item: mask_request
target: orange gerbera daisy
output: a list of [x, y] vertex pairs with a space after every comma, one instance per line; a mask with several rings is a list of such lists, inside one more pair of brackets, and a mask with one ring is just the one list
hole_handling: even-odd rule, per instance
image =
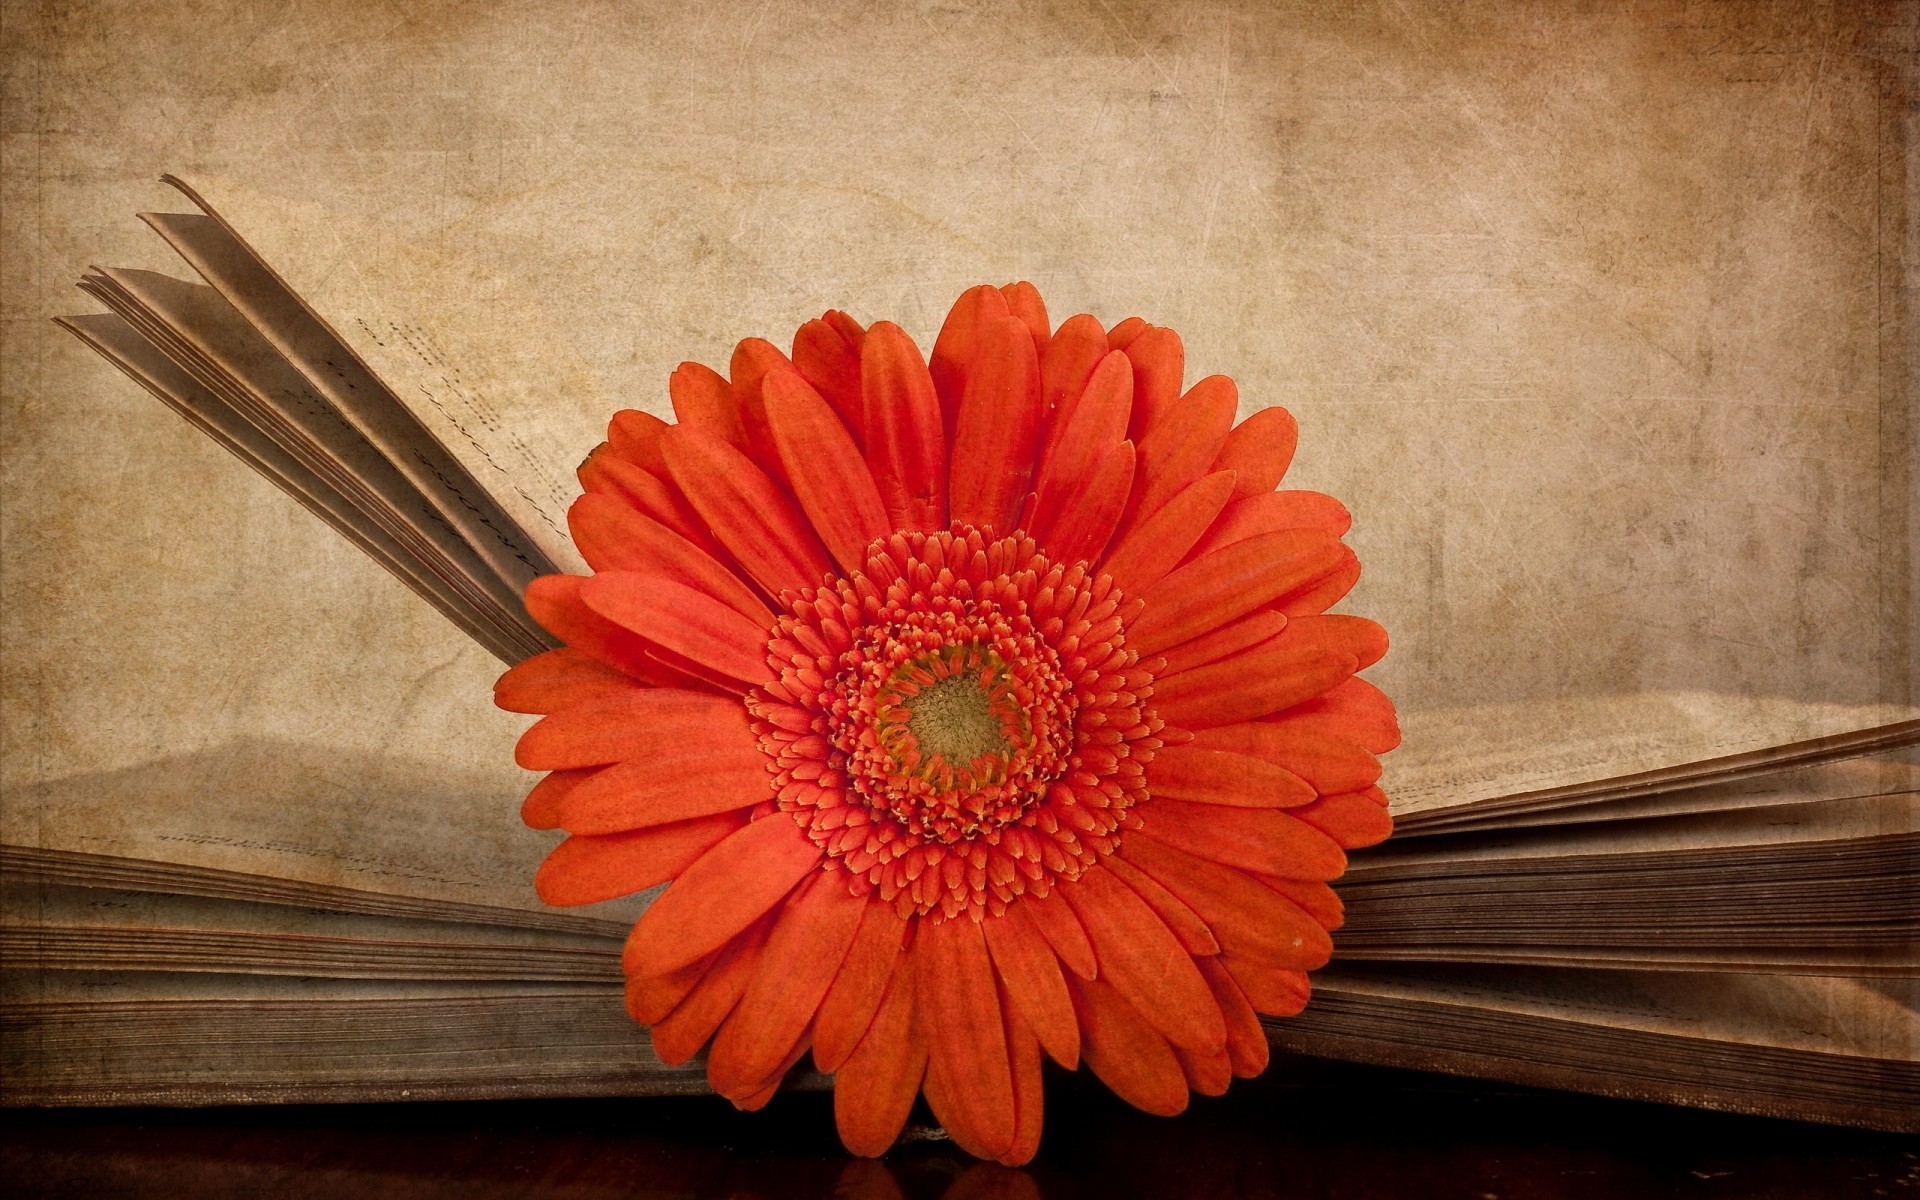
[[834, 1075], [842, 1140], [857, 1154], [884, 1152], [919, 1094], [970, 1153], [1016, 1165], [1033, 1156], [1041, 1133], [1042, 1053], [1070, 1069], [1085, 1061], [1130, 1103], [1164, 1115], [1264, 1068], [1269, 1050], [1257, 1015], [1297, 1013], [1342, 913], [1331, 889], [1349, 848], [1381, 841], [1390, 829], [1375, 756], [1398, 742], [1392, 705], [1355, 674], [1385, 652], [1381, 627], [1358, 617], [1322, 615], [1358, 578], [1342, 505], [1316, 492], [1276, 491], [1297, 439], [1290, 414], [1270, 407], [1236, 426], [1236, 387], [1215, 375], [1183, 391], [1181, 339], [1134, 317], [1109, 330], [1085, 314], [1052, 329], [1037, 291], [1026, 283], [966, 291], [925, 359], [900, 327], [831, 313], [800, 327], [790, 357], [758, 338], [738, 345], [729, 377], [686, 363], [670, 379], [677, 424], [623, 411], [585, 466], [569, 524], [592, 576], [545, 576], [527, 591], [528, 610], [567, 645], [510, 669], [496, 689], [502, 708], [545, 715], [518, 742], [519, 763], [548, 773], [526, 798], [526, 823], [569, 832], [536, 878], [541, 897], [556, 905], [589, 904], [672, 881], [636, 924], [624, 952], [628, 1008], [669, 1064], [707, 1049], [710, 1084], [745, 1109], [762, 1105], [803, 1054]]

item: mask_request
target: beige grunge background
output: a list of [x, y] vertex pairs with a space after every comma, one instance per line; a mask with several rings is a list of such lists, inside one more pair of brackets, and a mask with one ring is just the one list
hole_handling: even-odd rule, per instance
[[644, 3], [5, 1], [4, 775], [9, 787], [130, 766], [247, 737], [501, 766], [501, 820], [512, 822], [511, 738], [524, 722], [487, 704], [498, 666], [358, 553], [47, 321], [91, 306], [70, 284], [90, 263], [180, 270], [133, 212], [180, 205], [156, 176], [219, 174], [462, 249], [515, 277], [616, 397], [660, 409], [672, 366], [686, 357], [722, 366], [737, 337], [787, 339], [800, 321], [835, 306], [930, 337], [953, 296], [978, 281], [1034, 280], [1056, 315], [1144, 316], [1184, 334], [1190, 375], [1233, 374], [1247, 409], [1283, 402], [1304, 430], [1293, 481], [1345, 499], [1367, 575], [1345, 608], [1386, 622], [1396, 649], [1373, 674], [1404, 706], [1411, 750], [1465, 727], [1499, 750], [1502, 724], [1427, 723], [1457, 709], [1506, 713], [1674, 689], [1858, 706], [1912, 701], [1909, 272], [1911, 8], [1869, 4], [1323, 4], [650, 0]]

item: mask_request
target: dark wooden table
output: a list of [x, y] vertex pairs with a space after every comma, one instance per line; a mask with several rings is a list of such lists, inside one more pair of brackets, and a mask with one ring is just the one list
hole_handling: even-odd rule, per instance
[[315, 1107], [13, 1111], [6, 1114], [0, 1176], [10, 1196], [454, 1197], [493, 1200], [544, 1198], [842, 1197], [848, 1200], [1055, 1200], [1077, 1197], [1459, 1198], [1482, 1200], [1532, 1198], [1920, 1197], [1920, 1141], [1888, 1135], [1478, 1084], [1421, 1074], [1294, 1060], [1171, 1121], [1138, 1114], [1079, 1077], [1056, 1075], [1049, 1083], [1046, 1138], [1037, 1161], [1021, 1172], [974, 1163], [926, 1125], [910, 1125], [910, 1139], [879, 1163], [848, 1159], [835, 1141], [829, 1095], [783, 1094], [759, 1114], [741, 1114], [712, 1098]]

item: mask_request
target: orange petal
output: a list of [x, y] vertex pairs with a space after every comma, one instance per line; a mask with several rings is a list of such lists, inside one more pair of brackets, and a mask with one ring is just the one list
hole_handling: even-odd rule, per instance
[[1363, 670], [1381, 659], [1388, 649], [1388, 637], [1383, 627], [1370, 619], [1348, 615], [1305, 615], [1290, 619], [1283, 634], [1275, 644], [1276, 648], [1329, 651], [1347, 654], [1357, 659], [1358, 669]]
[[1331, 689], [1357, 669], [1353, 657], [1329, 652], [1311, 651], [1303, 654], [1284, 650], [1254, 651], [1155, 680], [1154, 707], [1166, 722], [1190, 731], [1253, 719], [1302, 703]]
[[1101, 865], [1140, 897], [1166, 925], [1189, 954], [1197, 958], [1217, 954], [1221, 948], [1206, 923], [1191, 907], [1152, 878], [1117, 856], [1108, 856]]
[[1144, 835], [1213, 862], [1283, 877], [1326, 881], [1337, 878], [1345, 868], [1345, 855], [1338, 845], [1315, 828], [1282, 811], [1191, 804], [1158, 797], [1142, 808], [1144, 827], [1130, 833], [1129, 838]]
[[[973, 1157], [996, 1161], [1012, 1152], [1011, 1136], [1004, 1144], [989, 1140], [992, 1132], [979, 1128], [966, 1112], [963, 1087], [948, 1081], [937, 1058], [930, 1057], [925, 1078], [922, 1084], [922, 1093], [936, 1121], [943, 1125], [955, 1144]], [[1008, 1127], [1017, 1131], [1016, 1102], [1010, 1090], [1005, 1100]], [[1011, 1064], [1009, 1060], [1009, 1077], [1011, 1081]]]
[[847, 1060], [873, 1021], [902, 952], [906, 922], [893, 905], [875, 900], [867, 905], [853, 943], [820, 1004], [815, 1021], [813, 1047], [816, 1066], [823, 1072], [835, 1072]]
[[1401, 736], [1392, 702], [1374, 685], [1358, 678], [1348, 678], [1316, 698], [1294, 706], [1271, 718], [1274, 722], [1312, 729], [1335, 736], [1350, 738], [1373, 754], [1383, 754], [1399, 746]]
[[1151, 796], [1202, 803], [1254, 808], [1287, 808], [1312, 802], [1317, 791], [1294, 772], [1268, 761], [1242, 753], [1190, 744], [1162, 747], [1145, 770]]
[[[678, 487], [664, 475], [660, 476], [617, 457], [595, 454], [579, 470], [578, 474], [585, 492], [619, 500], [670, 529], [703, 550], [713, 553], [718, 549], [702, 522]], [[673, 436], [663, 433], [660, 444], [663, 460], [666, 446]], [[672, 431], [682, 427], [668, 426]]]
[[708, 693], [719, 693], [731, 698], [738, 698], [741, 684], [727, 676], [665, 648], [643, 641], [645, 658], [660, 687], [680, 688]]
[[1341, 544], [1319, 531], [1285, 531], [1254, 537], [1196, 559], [1170, 573], [1140, 596], [1147, 607], [1129, 631], [1129, 642], [1144, 656], [1204, 634], [1329, 573], [1340, 561]]
[[1145, 331], [1150, 328], [1143, 318], [1135, 316], [1124, 319], [1113, 328], [1107, 335], [1109, 350], [1124, 350]]
[[716, 1091], [729, 1096], [750, 1092], [771, 1075], [780, 1074], [788, 1053], [805, 1033], [854, 940], [868, 901], [852, 894], [842, 873], [814, 872], [776, 916], [761, 961], [739, 1007], [717, 1036], [709, 1056], [709, 1080]]
[[1237, 388], [1227, 376], [1213, 375], [1199, 381], [1173, 406], [1171, 419], [1157, 421], [1140, 444], [1142, 460], [1137, 498], [1129, 524], [1151, 517], [1175, 495], [1208, 474], [1234, 422], [1238, 405]]
[[1058, 960], [1046, 941], [1027, 923], [1007, 919], [1018, 901], [1004, 915], [987, 918], [982, 924], [991, 956], [1009, 999], [1052, 1057], [1069, 1071], [1078, 1066], [1079, 1032]]
[[[957, 299], [937, 336], [930, 358], [930, 374], [938, 395], [945, 430], [951, 435], [955, 431], [967, 382], [979, 359], [981, 330], [1012, 318], [1004, 296], [993, 286], [981, 285], [969, 289]], [[1033, 343], [1023, 323], [1021, 328], [1029, 346]]]
[[640, 918], [627, 941], [622, 960], [628, 973], [665, 973], [716, 950], [783, 899], [800, 879], [818, 864], [822, 853], [790, 817], [776, 812], [733, 833], [685, 869]]
[[1028, 329], [1039, 354], [1044, 355], [1049, 347], [1051, 328], [1045, 304], [1038, 290], [1030, 282], [1020, 281], [1002, 286], [998, 289], [1007, 304], [1010, 314], [1021, 321]]
[[1060, 421], [1057, 442], [1046, 454], [1035, 484], [1041, 505], [1052, 510], [1072, 503], [1096, 472], [1101, 461], [1125, 440], [1132, 400], [1132, 373], [1125, 355], [1111, 351], [1096, 367], [1080, 395], [1072, 401], [1071, 413]]
[[[722, 1092], [740, 1112], [755, 1112], [764, 1107], [777, 1092], [790, 1071], [807, 1052], [810, 1047], [810, 1037], [803, 1032], [763, 1081], [752, 1086], [751, 1090], [737, 1090], [730, 1094]], [[729, 1025], [742, 1019], [744, 1003], [729, 1018]]]
[[770, 477], [783, 486], [790, 486], [789, 479], [772, 437], [766, 412], [763, 388], [764, 379], [777, 369], [792, 369], [792, 364], [778, 348], [761, 338], [747, 338], [738, 343], [731, 360], [729, 372], [731, 392], [739, 408], [746, 438], [745, 452]]
[[[1042, 403], [1047, 416], [1047, 429], [1040, 461], [1045, 462], [1051, 459], [1062, 439], [1095, 369], [1109, 353], [1105, 331], [1097, 320], [1089, 315], [1081, 314], [1068, 319], [1055, 333], [1041, 359]], [[1126, 384], [1130, 409], [1131, 391], [1131, 369], [1126, 371]]]
[[749, 808], [774, 798], [765, 758], [756, 748], [739, 746], [731, 737], [663, 743], [653, 755], [622, 762], [599, 772], [591, 779], [572, 788], [558, 807], [560, 825], [576, 835], [614, 833]]
[[939, 404], [931, 377], [916, 345], [896, 324], [877, 321], [865, 338], [861, 352], [866, 458], [892, 528], [931, 531], [947, 529], [947, 452]]
[[860, 349], [866, 330], [858, 321], [842, 310], [827, 310], [821, 319], [838, 331], [841, 335], [856, 351]]
[[766, 660], [767, 628], [706, 594], [661, 576], [634, 571], [599, 572], [582, 586], [582, 598], [594, 611], [648, 640], [743, 683], [758, 684], [771, 676]]
[[736, 1007], [756, 969], [765, 944], [768, 922], [763, 921], [723, 947], [712, 959], [712, 964], [679, 1005], [654, 1025], [650, 1032], [656, 1055], [669, 1066], [680, 1066], [698, 1052]]
[[1231, 1058], [1224, 1046], [1219, 1050], [1211, 1053], [1196, 1053], [1175, 1046], [1175, 1053], [1189, 1088], [1195, 1093], [1208, 1096], [1220, 1096], [1226, 1092], [1233, 1076]]
[[516, 746], [515, 761], [530, 771], [596, 766], [647, 756], [664, 744], [693, 740], [722, 742], [748, 752], [757, 747], [743, 704], [736, 698], [725, 698], [699, 692], [665, 688], [636, 690], [596, 703], [568, 707], [537, 722], [524, 733]]
[[875, 1158], [891, 1147], [903, 1126], [926, 1073], [929, 1050], [914, 1013], [916, 987], [912, 954], [900, 958], [884, 998], [866, 1034], [836, 1074], [834, 1092], [835, 1117], [842, 1143], [853, 1154]]
[[1344, 922], [1344, 908], [1337, 895], [1329, 885], [1323, 882], [1288, 879], [1265, 875], [1256, 875], [1257, 882], [1275, 891], [1307, 913], [1315, 922], [1328, 931], [1338, 930]]
[[742, 682], [723, 672], [664, 647], [651, 643], [646, 643], [646, 657], [665, 679], [663, 685], [717, 693], [736, 698], [742, 693]]
[[1387, 839], [1392, 830], [1392, 820], [1382, 800], [1384, 796], [1377, 787], [1328, 795], [1296, 812], [1299, 819], [1317, 828], [1342, 846], [1349, 849], [1375, 845]]
[[636, 976], [627, 979], [625, 991], [627, 1011], [636, 1022], [649, 1025], [659, 1022], [680, 1005], [711, 966], [711, 960], [702, 959], [677, 971], [662, 975]]
[[978, 1157], [997, 1158], [1009, 1151], [1014, 1135], [1013, 1086], [996, 979], [981, 924], [964, 916], [940, 921], [921, 921], [909, 954], [916, 960], [916, 1006], [918, 1023], [929, 1043], [929, 1082], [936, 1078], [945, 1103], [939, 1103], [932, 1087], [927, 1090], [937, 1116], [962, 1146]]
[[1136, 1107], [1155, 1115], [1172, 1116], [1185, 1110], [1190, 1092], [1170, 1043], [1104, 979], [1070, 981], [1070, 985], [1083, 1035], [1085, 1060], [1097, 1075], [1120, 1097]]
[[506, 671], [495, 684], [494, 703], [503, 710], [520, 713], [545, 714], [570, 705], [595, 702], [620, 696], [640, 688], [634, 679], [575, 647], [548, 651], [525, 660]]
[[1150, 837], [1129, 837], [1118, 856], [1161, 883], [1203, 918], [1223, 950], [1303, 969], [1317, 968], [1326, 962], [1332, 947], [1325, 926], [1270, 886], [1238, 869], [1197, 857]]
[[[1288, 721], [1242, 723], [1198, 731], [1191, 746], [1177, 748], [1190, 753], [1196, 748], [1250, 755], [1283, 768], [1306, 782], [1318, 795], [1361, 790], [1373, 785], [1382, 774], [1378, 760], [1350, 739]], [[1150, 779], [1168, 750], [1161, 750], [1149, 772]]]
[[1118, 525], [1131, 491], [1136, 463], [1135, 448], [1131, 442], [1123, 442], [1109, 454], [1086, 484], [1084, 491], [1051, 511], [1040, 507], [1033, 529], [1035, 538], [1057, 563], [1097, 562]]
[[1025, 921], [1050, 945], [1061, 962], [1077, 975], [1091, 980], [1097, 973], [1097, 959], [1085, 929], [1071, 908], [1056, 894], [1040, 897], [1029, 893], [1020, 903], [1009, 907], [1006, 916], [1017, 921]]
[[1124, 530], [1102, 569], [1125, 591], [1137, 596], [1160, 582], [1180, 562], [1216, 518], [1233, 490], [1234, 476], [1230, 471], [1206, 476], [1180, 492], [1151, 517]]
[[1329, 573], [1308, 586], [1281, 598], [1273, 607], [1290, 617], [1305, 617], [1322, 613], [1343, 598], [1357, 582], [1361, 573], [1360, 561], [1351, 549], [1342, 546], [1340, 561]]
[[1312, 802], [1316, 790], [1297, 773], [1269, 760], [1196, 742], [1161, 748], [1146, 769], [1146, 783], [1155, 796], [1203, 804], [1232, 804], [1241, 808], [1286, 808]]
[[1226, 1021], [1228, 1032], [1226, 1049], [1234, 1075], [1250, 1079], [1264, 1071], [1269, 1062], [1270, 1046], [1257, 1014], [1232, 976], [1213, 958], [1198, 960], [1197, 964], [1206, 978]]
[[581, 599], [580, 592], [585, 576], [551, 575], [534, 578], [524, 593], [523, 602], [530, 616], [551, 633], [566, 642], [568, 648], [646, 684], [665, 682], [665, 676], [648, 657], [644, 641], [590, 610]]
[[829, 404], [857, 443], [864, 438], [864, 421], [861, 382], [861, 363], [859, 345], [848, 340], [839, 329], [824, 319], [807, 321], [796, 333], [792, 349], [792, 362], [801, 375]]
[[1286, 626], [1287, 618], [1279, 613], [1262, 608], [1213, 631], [1170, 648], [1162, 654], [1163, 665], [1155, 674], [1168, 676], [1256, 648], [1271, 648], [1268, 642]]
[[664, 473], [665, 467], [660, 442], [668, 424], [651, 413], [630, 409], [617, 412], [609, 422], [608, 441], [614, 453], [640, 467], [654, 473]]
[[1151, 431], [1155, 430], [1176, 411], [1182, 388], [1184, 369], [1184, 348], [1179, 335], [1169, 327], [1148, 326], [1126, 344], [1124, 351], [1133, 365], [1135, 402], [1128, 435], [1138, 443]]
[[831, 554], [849, 574], [864, 567], [867, 545], [890, 532], [887, 514], [866, 463], [854, 441], [826, 401], [794, 371], [780, 368], [767, 376], [763, 388], [772, 435], [802, 507]]
[[734, 573], [702, 549], [657, 521], [610, 497], [589, 493], [578, 498], [568, 512], [568, 523], [578, 550], [595, 571], [643, 571], [656, 574], [710, 595], [766, 629], [773, 624], [772, 612]]
[[522, 822], [531, 828], [544, 830], [558, 828], [562, 823], [560, 817], [561, 805], [565, 798], [587, 779], [599, 773], [604, 768], [583, 768], [552, 771], [536, 783], [523, 802], [521, 812]]
[[1012, 532], [1020, 503], [1030, 488], [1040, 417], [1039, 367], [1031, 338], [1023, 324], [1010, 316], [981, 323], [974, 331], [964, 394], [954, 423], [949, 465], [949, 498], [952, 520], [987, 527], [1002, 535]]
[[738, 404], [726, 379], [710, 368], [698, 363], [682, 362], [669, 378], [669, 395], [678, 424], [706, 432], [744, 451], [747, 444]]
[[746, 394], [757, 394], [765, 377], [776, 369], [793, 367], [791, 362], [779, 348], [763, 338], [751, 337], [738, 341], [730, 360], [728, 376], [729, 384], [736, 400], [742, 400]]
[[1317, 492], [1292, 490], [1260, 493], [1239, 498], [1227, 505], [1217, 522], [1195, 548], [1196, 553], [1205, 553], [1260, 534], [1292, 529], [1318, 529], [1336, 537], [1344, 535], [1351, 527], [1351, 517], [1347, 509], [1335, 499]]
[[536, 892], [544, 903], [562, 907], [595, 903], [642, 891], [675, 877], [745, 824], [744, 816], [723, 814], [621, 834], [569, 837], [553, 850], [539, 868], [535, 880]]
[[1241, 498], [1273, 491], [1282, 479], [1291, 461], [1298, 439], [1297, 422], [1285, 408], [1271, 407], [1255, 413], [1231, 431], [1213, 465], [1213, 471], [1232, 470], [1237, 474], [1235, 497]]
[[1226, 953], [1217, 960], [1229, 973], [1256, 1012], [1273, 1016], [1293, 1016], [1303, 1009], [1309, 997], [1310, 983], [1306, 972]]
[[1171, 1042], [1196, 1049], [1209, 1050], [1224, 1045], [1224, 1025], [1190, 955], [1145, 901], [1103, 867], [1097, 865], [1059, 889], [1080, 918], [1093, 944], [1099, 966], [1099, 980], [1112, 986]]
[[832, 571], [830, 560], [813, 531], [764, 472], [754, 462], [725, 442], [689, 429], [675, 428], [664, 441], [667, 459], [675, 478], [692, 506], [734, 558], [771, 593], [819, 585]]
[[[1019, 1166], [1029, 1162], [1037, 1151], [1042, 1133], [1044, 1109], [1044, 1087], [1042, 1074], [1041, 1045], [1036, 1035], [1025, 1024], [1018, 1012], [1006, 1008], [1007, 1035], [1014, 1088], [1015, 1134], [1012, 1144], [999, 1161], [1005, 1166]], [[942, 1200], [964, 1200], [950, 1190]]]

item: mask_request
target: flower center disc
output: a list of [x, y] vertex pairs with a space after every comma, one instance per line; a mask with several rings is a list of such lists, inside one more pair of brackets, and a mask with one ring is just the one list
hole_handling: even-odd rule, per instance
[[767, 652], [778, 678], [747, 699], [757, 737], [771, 761], [777, 800], [826, 852], [825, 869], [845, 872], [856, 895], [877, 889], [904, 914], [1001, 909], [1017, 894], [1047, 894], [1055, 878], [1073, 878], [1115, 847], [1129, 807], [1145, 798], [1144, 767], [1158, 747], [1161, 724], [1150, 709], [1151, 675], [1125, 645], [1124, 622], [1137, 610], [1106, 577], [1052, 562], [1025, 536], [1001, 538], [958, 523], [949, 533], [897, 533], [870, 545], [862, 571], [786, 598]]
[[990, 680], [994, 669], [990, 667], [978, 673], [952, 674], [919, 691], [906, 705], [910, 713], [906, 728], [931, 767], [977, 766], [976, 760], [991, 755], [1004, 761], [1012, 748], [1002, 718], [995, 713]]

